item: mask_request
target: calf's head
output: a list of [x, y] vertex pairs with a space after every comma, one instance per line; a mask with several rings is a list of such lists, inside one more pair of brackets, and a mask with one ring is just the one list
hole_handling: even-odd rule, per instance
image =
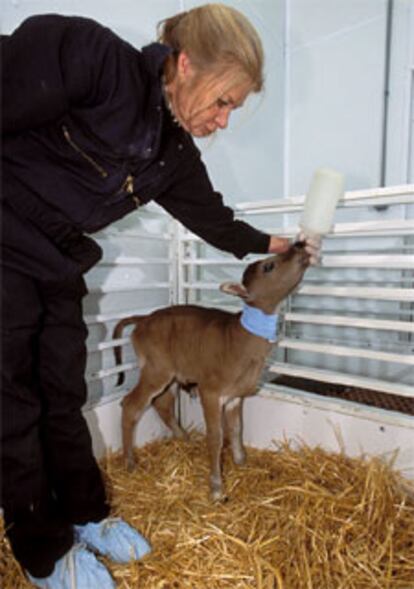
[[251, 264], [244, 271], [241, 284], [237, 283], [227, 282], [220, 286], [221, 291], [241, 297], [248, 305], [258, 308], [268, 314], [274, 313], [277, 307], [296, 287], [300, 282], [310, 262], [309, 256], [305, 250], [303, 242], [297, 242], [291, 246], [287, 252], [271, 256]]

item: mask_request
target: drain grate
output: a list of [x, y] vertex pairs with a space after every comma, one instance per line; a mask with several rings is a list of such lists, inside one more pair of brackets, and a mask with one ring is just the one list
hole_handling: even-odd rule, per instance
[[343, 399], [360, 403], [366, 405], [399, 412], [410, 415], [414, 415], [414, 399], [403, 396], [388, 394], [368, 389], [337, 384], [326, 383], [319, 381], [297, 377], [285, 376], [282, 375], [271, 380], [272, 383], [281, 385], [288, 387], [302, 390], [323, 396]]

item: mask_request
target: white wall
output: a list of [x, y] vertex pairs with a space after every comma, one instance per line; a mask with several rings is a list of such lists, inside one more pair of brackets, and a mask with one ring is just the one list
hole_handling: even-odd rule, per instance
[[296, 194], [306, 190], [314, 169], [324, 165], [338, 169], [346, 174], [346, 189], [366, 188], [379, 185], [380, 173], [380, 157], [383, 105], [386, 0], [292, 0], [288, 3], [289, 41], [288, 61], [289, 75], [289, 126], [288, 130], [289, 192]]
[[390, 80], [388, 133], [388, 143], [386, 163], [386, 181], [387, 185], [414, 182], [414, 4], [413, 0], [397, 0], [394, 6]]

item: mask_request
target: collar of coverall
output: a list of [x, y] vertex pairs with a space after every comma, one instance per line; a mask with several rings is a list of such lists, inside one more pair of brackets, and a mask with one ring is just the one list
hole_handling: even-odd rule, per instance
[[141, 53], [143, 58], [146, 70], [154, 77], [159, 78], [162, 73], [163, 66], [168, 55], [174, 52], [171, 48], [166, 45], [156, 42], [150, 44], [145, 46], [141, 49]]

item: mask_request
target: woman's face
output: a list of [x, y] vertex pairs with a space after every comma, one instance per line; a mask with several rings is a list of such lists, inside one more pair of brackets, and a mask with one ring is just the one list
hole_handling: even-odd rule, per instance
[[248, 81], [231, 83], [232, 72], [219, 77], [212, 75], [204, 76], [196, 73], [187, 55], [181, 52], [178, 58], [176, 73], [172, 81], [165, 88], [173, 114], [183, 128], [195, 137], [205, 137], [212, 134], [218, 129], [225, 129], [228, 124], [230, 115], [233, 110], [242, 106], [251, 89], [251, 85]]

